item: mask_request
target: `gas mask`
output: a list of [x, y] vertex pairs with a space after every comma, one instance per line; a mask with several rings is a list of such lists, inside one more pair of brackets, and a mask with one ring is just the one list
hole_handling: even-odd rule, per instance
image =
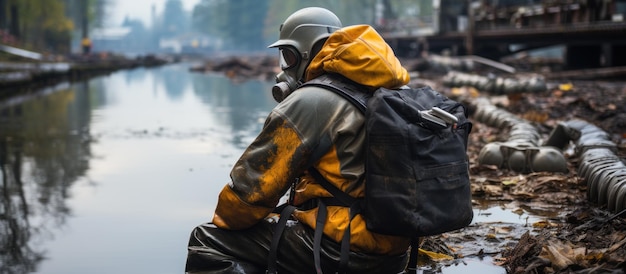
[[276, 75], [276, 84], [272, 88], [272, 95], [275, 100], [279, 103], [289, 96], [293, 91], [299, 87], [301, 83], [294, 80], [294, 78], [289, 76], [285, 71], [281, 71], [280, 73]]
[[280, 103], [302, 84], [299, 80], [300, 78], [297, 74], [301, 61], [301, 57], [295, 49], [290, 47], [280, 47], [279, 50], [280, 56], [279, 61], [282, 71], [276, 75], [276, 84], [272, 88], [272, 94], [275, 100]]

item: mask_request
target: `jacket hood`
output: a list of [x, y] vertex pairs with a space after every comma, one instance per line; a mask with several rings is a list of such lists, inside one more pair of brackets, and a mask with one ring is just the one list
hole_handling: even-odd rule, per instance
[[355, 25], [342, 28], [331, 34], [320, 51], [313, 59], [307, 69], [305, 81], [313, 79], [325, 73], [338, 73], [349, 79], [362, 85], [373, 87], [398, 88], [408, 83], [410, 79], [408, 72], [401, 64], [391, 48], [377, 32], [370, 25]]

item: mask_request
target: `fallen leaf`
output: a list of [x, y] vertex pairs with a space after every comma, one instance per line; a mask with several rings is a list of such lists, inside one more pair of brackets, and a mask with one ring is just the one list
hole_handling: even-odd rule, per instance
[[492, 196], [501, 196], [503, 191], [501, 186], [491, 185], [485, 185], [484, 187], [484, 191], [488, 194]]
[[573, 88], [574, 87], [572, 83], [563, 83], [565, 84], [560, 84], [559, 86], [559, 90], [564, 91], [571, 91]]
[[535, 228], [544, 228], [557, 227], [558, 225], [551, 223], [548, 221], [539, 221], [534, 223], [531, 225]]
[[506, 186], [510, 185], [514, 185], [518, 183], [519, 181], [520, 180], [512, 179], [510, 180], [504, 180], [503, 179], [502, 184]]
[[455, 259], [453, 257], [445, 254], [429, 251], [425, 250], [420, 248], [418, 251], [419, 254], [422, 255], [426, 256], [430, 259], [434, 261], [438, 261], [449, 260]]

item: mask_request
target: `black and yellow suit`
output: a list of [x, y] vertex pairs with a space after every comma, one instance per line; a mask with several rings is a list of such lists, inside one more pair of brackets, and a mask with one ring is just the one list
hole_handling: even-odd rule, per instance
[[[221, 191], [212, 224], [197, 229], [190, 243], [190, 254], [194, 252], [201, 253], [206, 251], [206, 233], [212, 233], [211, 227], [221, 230], [219, 234], [238, 233], [247, 237], [267, 238], [257, 235], [257, 226], [264, 226], [280, 199], [296, 179], [300, 178], [295, 190], [294, 203], [298, 205], [319, 197], [332, 196], [305, 172], [312, 165], [328, 181], [353, 197], [364, 197], [364, 146], [365, 138], [364, 115], [349, 102], [333, 92], [319, 87], [306, 86], [297, 90], [275, 107], [269, 115], [261, 132], [245, 151], [232, 169], [230, 182]], [[343, 28], [333, 33], [310, 64], [306, 73], [306, 81], [327, 73], [337, 73], [364, 86], [394, 88], [407, 84], [409, 80], [408, 74], [385, 41], [370, 26], [358, 25]], [[381, 271], [380, 267], [391, 262], [405, 262], [404, 255], [410, 243], [408, 238], [377, 234], [367, 230], [363, 219], [358, 215], [351, 221], [350, 246], [352, 251], [365, 256], [363, 260], [351, 258], [350, 269], [359, 269], [358, 264], [370, 261], [370, 266], [365, 265], [360, 271]], [[344, 231], [350, 221], [347, 207], [330, 206], [323, 232], [330, 246], [341, 241]], [[296, 210], [293, 215], [300, 227], [297, 233], [306, 233], [299, 238], [306, 242], [316, 225], [317, 208], [306, 210]], [[282, 255], [311, 261], [300, 265], [312, 265], [313, 258], [311, 254], [299, 256], [287, 252], [279, 254], [279, 262]], [[296, 244], [281, 242], [281, 248], [295, 249], [291, 252], [309, 252], [297, 249]], [[333, 145], [329, 148], [319, 147], [325, 137]], [[318, 149], [324, 149], [322, 158], [311, 160]], [[228, 249], [230, 243], [216, 244], [217, 248]], [[258, 258], [248, 258], [254, 264], [265, 263]], [[331, 258], [339, 253], [327, 251], [325, 255]], [[380, 258], [380, 266], [376, 266], [373, 258]], [[279, 269], [294, 270], [288, 266], [281, 268], [279, 263]], [[255, 243], [252, 239], [241, 240]]]

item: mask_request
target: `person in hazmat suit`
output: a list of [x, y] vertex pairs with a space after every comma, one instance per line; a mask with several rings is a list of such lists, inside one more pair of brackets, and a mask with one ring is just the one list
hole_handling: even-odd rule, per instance
[[[294, 273], [400, 273], [404, 271], [408, 260], [407, 252], [411, 238], [379, 234], [369, 231], [360, 215], [350, 216], [349, 207], [328, 205], [324, 223], [317, 224], [318, 207], [316, 201], [332, 195], [312, 177], [309, 171], [313, 167], [327, 181], [349, 195], [358, 198], [364, 197], [365, 116], [352, 103], [326, 88], [314, 86], [300, 86], [305, 82], [325, 74], [337, 74], [372, 90], [378, 87], [398, 88], [410, 82], [408, 72], [403, 68], [390, 47], [370, 25], [358, 25], [343, 27], [339, 18], [328, 9], [309, 7], [297, 11], [289, 16], [280, 27], [279, 40], [269, 46], [278, 49], [281, 69], [272, 92], [278, 104], [268, 116], [261, 132], [247, 148], [235, 164], [230, 174], [231, 180], [221, 191], [212, 221], [198, 226], [191, 233], [186, 264], [186, 273], [263, 273], [267, 272]], [[278, 223], [276, 207], [288, 192], [289, 204], [298, 208], [282, 214], [290, 218], [283, 224]], [[349, 254], [342, 253], [342, 242], [349, 242]], [[349, 240], [342, 241], [348, 228]], [[316, 226], [321, 233], [315, 237]]]

